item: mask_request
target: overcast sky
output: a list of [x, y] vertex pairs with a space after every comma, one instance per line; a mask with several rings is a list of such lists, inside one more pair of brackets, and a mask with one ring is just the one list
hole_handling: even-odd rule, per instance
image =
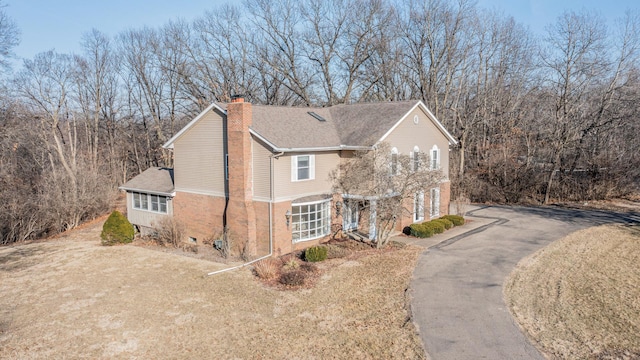
[[[4, 0], [6, 13], [16, 22], [21, 31], [21, 43], [14, 51], [19, 58], [31, 58], [37, 53], [52, 49], [62, 53], [80, 52], [80, 41], [82, 34], [94, 28], [109, 35], [115, 35], [124, 30], [146, 26], [155, 28], [171, 20], [179, 19], [192, 20], [206, 10], [214, 10], [228, 0], [110, 0], [106, 1], [84, 0]], [[530, 27], [534, 32], [542, 33], [546, 24], [553, 22], [564, 9], [580, 10], [584, 8], [601, 12], [609, 21], [622, 16], [626, 8], [640, 8], [640, 4], [634, 0], [478, 0], [478, 4], [482, 7], [499, 9], [506, 15], [512, 15], [517, 21]], [[241, 6], [241, 0], [233, 2]]]

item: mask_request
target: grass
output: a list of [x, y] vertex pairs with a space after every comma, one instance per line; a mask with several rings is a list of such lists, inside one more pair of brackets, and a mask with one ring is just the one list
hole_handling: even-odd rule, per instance
[[640, 229], [620, 226], [609, 225], [582, 230], [552, 244], [531, 256], [521, 261], [505, 283], [505, 298], [512, 314], [525, 332], [549, 358], [640, 359], [640, 275]]
[[264, 285], [246, 268], [209, 277], [203, 275], [224, 266], [203, 260], [150, 250], [132, 245], [105, 247], [99, 245], [99, 228], [52, 241], [0, 248], [0, 358], [48, 359], [53, 358], [156, 358], [319, 359], [422, 358], [426, 356], [412, 322], [408, 321], [407, 300], [404, 293], [421, 249], [411, 246], [391, 251], [372, 251], [365, 256], [328, 260], [318, 264], [322, 274], [314, 288], [294, 291], [283, 291]]

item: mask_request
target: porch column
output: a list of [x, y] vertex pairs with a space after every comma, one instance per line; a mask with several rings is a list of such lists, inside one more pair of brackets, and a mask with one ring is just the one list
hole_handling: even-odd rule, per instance
[[377, 238], [376, 226], [377, 210], [376, 212], [377, 201], [375, 200], [369, 200], [370, 202], [369, 226], [369, 239], [374, 240], [378, 239]]

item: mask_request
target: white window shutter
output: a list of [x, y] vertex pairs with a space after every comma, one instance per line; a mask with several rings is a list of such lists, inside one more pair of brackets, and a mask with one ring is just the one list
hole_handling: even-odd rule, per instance
[[297, 160], [297, 156], [291, 156], [291, 181], [293, 182], [297, 181], [298, 171]]
[[315, 179], [315, 155], [309, 155], [309, 178], [310, 180]]

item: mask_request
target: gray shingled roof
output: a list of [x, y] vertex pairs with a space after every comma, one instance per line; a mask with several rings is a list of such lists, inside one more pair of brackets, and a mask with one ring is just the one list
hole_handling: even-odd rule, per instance
[[151, 167], [127, 182], [120, 187], [120, 189], [131, 191], [138, 191], [148, 193], [153, 193], [163, 195], [171, 195], [174, 191], [174, 180], [173, 169], [155, 167]]
[[[362, 147], [372, 146], [419, 102], [416, 101], [367, 103], [344, 105], [338, 105], [327, 108], [269, 106], [253, 105], [253, 121], [252, 130], [278, 148], [286, 149], [293, 148], [309, 148], [347, 146]], [[308, 113], [315, 112], [327, 121], [320, 121]]]

